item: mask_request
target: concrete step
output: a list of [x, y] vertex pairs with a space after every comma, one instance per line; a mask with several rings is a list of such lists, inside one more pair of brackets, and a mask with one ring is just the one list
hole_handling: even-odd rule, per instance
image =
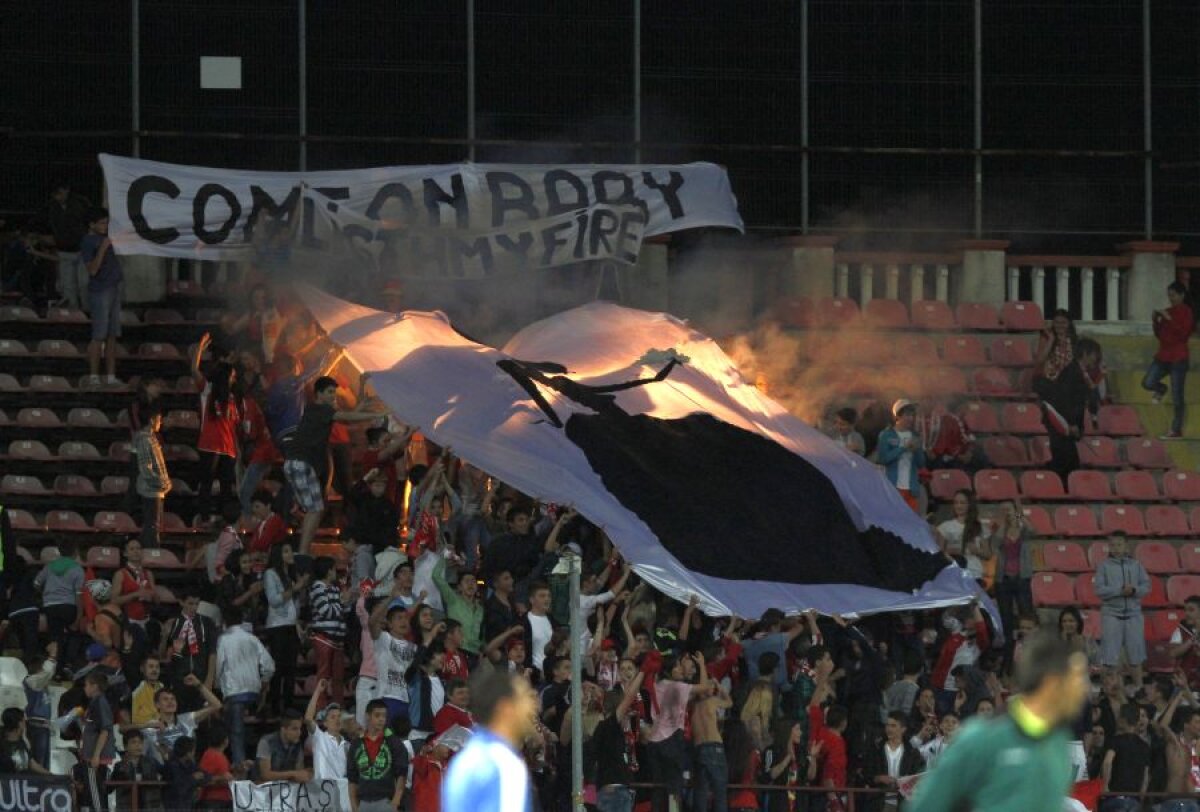
[[[1180, 440], [1165, 441], [1165, 445], [1176, 467], [1186, 470], [1200, 470], [1200, 400], [1195, 407], [1190, 409], [1184, 424], [1184, 439]], [[1157, 406], [1148, 404], [1134, 404], [1148, 437], [1158, 437], [1169, 430], [1172, 411], [1169, 401]]]
[[[1142, 388], [1141, 383], [1145, 373], [1145, 368], [1140, 369], [1125, 369], [1114, 371], [1110, 369], [1107, 376], [1110, 396], [1117, 402], [1131, 404], [1151, 404], [1152, 392]], [[1190, 372], [1185, 381], [1185, 403], [1196, 404], [1200, 409], [1200, 369], [1194, 373]], [[1169, 393], [1162, 404], [1169, 412], [1171, 408], [1171, 397]], [[1170, 387], [1169, 377], [1163, 379], [1163, 383]]]

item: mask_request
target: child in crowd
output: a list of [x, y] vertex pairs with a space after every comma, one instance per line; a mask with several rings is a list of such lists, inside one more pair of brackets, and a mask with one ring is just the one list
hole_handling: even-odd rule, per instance
[[[136, 783], [141, 785], [147, 782], [155, 783], [162, 780], [162, 768], [145, 754], [145, 737], [139, 729], [131, 729], [123, 734], [124, 748], [123, 758], [114, 765], [111, 777], [112, 782]], [[138, 787], [138, 809], [153, 810], [159, 808], [161, 794], [158, 786], [143, 785]], [[118, 807], [122, 809], [132, 808], [132, 788], [120, 785], [117, 790]]]
[[162, 793], [163, 806], [165, 810], [191, 810], [195, 808], [197, 790], [207, 782], [208, 776], [195, 762], [196, 740], [189, 736], [184, 736], [177, 739], [172, 748], [171, 756], [165, 766], [163, 779], [166, 784]]
[[207, 736], [210, 743], [201, 758], [197, 766], [205, 775], [204, 786], [199, 788], [197, 810], [228, 810], [232, 804], [231, 784], [234, 779], [229, 758], [225, 752], [229, 744], [229, 735], [224, 725], [218, 721], [208, 725]]

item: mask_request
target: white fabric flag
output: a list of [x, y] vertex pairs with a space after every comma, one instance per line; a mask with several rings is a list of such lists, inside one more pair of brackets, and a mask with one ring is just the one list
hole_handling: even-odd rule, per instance
[[398, 415], [465, 460], [535, 498], [576, 507], [584, 517], [605, 530], [637, 573], [658, 589], [683, 602], [695, 593], [705, 613], [756, 617], [772, 607], [791, 613], [813, 608], [825, 613], [859, 614], [960, 604], [976, 596], [977, 584], [939, 553], [931, 531], [872, 464], [842, 449], [747, 383], [717, 344], [673, 317], [598, 302], [571, 310], [524, 328], [501, 350], [481, 345], [459, 334], [441, 313], [410, 312], [397, 316], [354, 305], [305, 286], [300, 295], [322, 326], [356, 366], [369, 373], [377, 394]]

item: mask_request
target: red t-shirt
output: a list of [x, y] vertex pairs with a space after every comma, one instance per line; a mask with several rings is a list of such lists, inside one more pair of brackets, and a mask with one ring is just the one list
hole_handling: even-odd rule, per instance
[[1169, 320], [1155, 314], [1153, 325], [1154, 332], [1159, 340], [1159, 348], [1155, 355], [1155, 360], [1165, 363], [1184, 361], [1189, 359], [1188, 341], [1194, 326], [1194, 316], [1190, 307], [1183, 303], [1167, 308]]
[[239, 427], [239, 434], [243, 444], [251, 449], [247, 463], [264, 463], [269, 464], [275, 462], [280, 456], [272, 440], [262, 410], [255, 400], [251, 398], [244, 398], [243, 407], [244, 412]]
[[386, 476], [387, 486], [385, 495], [392, 504], [400, 506], [402, 495], [399, 483], [399, 476], [396, 466], [396, 455], [391, 455], [385, 460], [380, 460], [380, 450], [369, 448], [363, 451], [361, 458], [361, 469], [364, 473], [376, 468]]
[[848, 761], [845, 740], [841, 735], [825, 726], [823, 712], [820, 707], [810, 706], [809, 710], [810, 724], [810, 741], [814, 743], [818, 741], [823, 742], [819, 780], [819, 784], [840, 787], [846, 786]]
[[[759, 805], [756, 794], [753, 790], [742, 789], [738, 790], [729, 790], [728, 809], [758, 809]], [[761, 757], [758, 750], [751, 750], [750, 759], [745, 772], [736, 783], [742, 784], [757, 784], [759, 772], [761, 768]]]
[[288, 525], [280, 514], [272, 512], [258, 526], [253, 532], [249, 550], [257, 553], [268, 552], [273, 545], [280, 543], [288, 537], [287, 531]]
[[466, 658], [461, 651], [445, 652], [443, 669], [441, 670], [440, 675], [443, 680], [459, 679], [466, 681], [469, 677], [469, 672]]
[[[198, 764], [199, 769], [208, 775], [215, 777], [230, 772], [232, 765], [223, 752], [215, 749], [210, 748], [205, 751]], [[232, 802], [231, 787], [226, 783], [225, 785], [211, 785], [200, 788], [198, 795], [198, 801], [202, 802], [207, 801]]]
[[201, 422], [199, 438], [197, 444], [198, 450], [236, 458], [237, 450], [236, 438], [239, 416], [237, 405], [231, 395], [218, 413], [211, 403], [212, 397], [212, 386], [202, 375], [197, 375], [197, 384], [204, 382], [200, 398], [200, 416]]
[[435, 736], [439, 735], [455, 725], [461, 726], [468, 729], [472, 729], [475, 721], [469, 712], [446, 702], [434, 717], [433, 732]]
[[[141, 590], [151, 588], [150, 576], [144, 568], [140, 568], [135, 572], [128, 566], [121, 570], [123, 577], [121, 595], [132, 594]], [[148, 619], [148, 608], [143, 600], [138, 599], [127, 602], [123, 606], [125, 616], [132, 620], [141, 621]]]
[[413, 759], [413, 776], [412, 809], [418, 812], [440, 812], [440, 801], [442, 780], [445, 765], [428, 756], [420, 755]]

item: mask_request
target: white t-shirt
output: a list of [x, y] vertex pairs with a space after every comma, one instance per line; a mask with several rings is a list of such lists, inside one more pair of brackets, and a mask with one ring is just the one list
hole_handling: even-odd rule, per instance
[[336, 738], [317, 726], [312, 733], [312, 744], [314, 775], [314, 780], [320, 781], [341, 779], [346, 777], [346, 761], [350, 743], [343, 737]]
[[405, 674], [412, 664], [417, 652], [417, 646], [410, 641], [394, 638], [387, 631], [383, 631], [375, 641], [375, 651], [379, 684], [378, 693], [379, 698], [389, 698], [407, 702], [409, 697]]
[[145, 753], [160, 764], [164, 764], [171, 756], [175, 742], [185, 736], [195, 738], [197, 723], [193, 712], [176, 714], [175, 723], [160, 730], [150, 729], [143, 729], [145, 740]]
[[548, 616], [538, 616], [530, 612], [527, 617], [530, 624], [532, 638], [530, 642], [533, 664], [536, 669], [541, 670], [545, 657], [545, 649], [551, 639], [553, 631], [551, 622]]
[[[897, 461], [897, 484], [907, 487], [911, 480], [913, 457], [913, 453], [906, 449]], [[914, 436], [913, 431], [897, 431], [901, 446], [905, 446]]]
[[903, 744], [898, 745], [894, 751], [890, 745], [884, 742], [884, 750], [887, 761], [887, 773], [890, 777], [897, 778], [901, 777], [900, 772], [901, 762], [904, 752], [904, 748]]
[[415, 560], [414, 568], [413, 595], [420, 595], [423, 591], [426, 595], [424, 603], [440, 613], [444, 612], [444, 606], [440, 592], [433, 579], [433, 572], [440, 560], [440, 556], [434, 552], [426, 550]]
[[608, 603], [615, 599], [614, 593], [607, 591], [592, 595], [582, 595], [580, 599], [582, 628], [580, 639], [581, 651], [587, 653], [591, 648], [593, 637], [587, 623], [597, 607]]
[[950, 554], [961, 554], [963, 551], [963, 537], [965, 530], [965, 525], [959, 518], [951, 518], [938, 525], [937, 529], [945, 541], [946, 548], [946, 552]]

